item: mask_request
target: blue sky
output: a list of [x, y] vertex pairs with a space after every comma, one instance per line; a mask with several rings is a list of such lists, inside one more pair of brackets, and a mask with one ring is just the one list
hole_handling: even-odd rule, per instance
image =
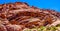
[[13, 3], [16, 2], [25, 2], [29, 4], [30, 6], [34, 6], [40, 8], [51, 9], [53, 9], [59, 12], [60, 12], [60, 0], [0, 0], [0, 4], [8, 3], [13, 2]]

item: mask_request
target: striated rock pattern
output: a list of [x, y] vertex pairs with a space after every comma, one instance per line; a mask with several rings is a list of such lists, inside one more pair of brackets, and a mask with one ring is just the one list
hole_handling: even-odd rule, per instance
[[53, 10], [45, 9], [40, 9], [36, 7], [32, 6], [31, 8], [27, 3], [21, 2], [16, 2], [16, 3], [2, 4], [0, 6], [0, 31], [21, 31], [26, 28], [30, 28], [30, 29], [35, 27], [46, 26], [57, 26], [55, 25], [60, 24], [60, 12], [57, 12]]

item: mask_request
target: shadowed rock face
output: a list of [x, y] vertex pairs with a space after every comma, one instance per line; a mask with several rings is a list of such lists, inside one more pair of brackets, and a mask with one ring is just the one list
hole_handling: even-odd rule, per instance
[[[2, 4], [0, 5], [0, 25], [1, 27], [0, 27], [1, 28], [0, 31], [2, 30], [2, 31], [22, 31], [23, 29], [25, 29], [25, 28], [34, 28], [34, 27], [47, 26], [48, 25], [48, 26], [56, 26], [57, 24], [60, 24], [60, 13], [53, 10], [49, 10], [49, 9], [40, 9], [33, 6], [31, 7], [27, 3], [23, 3], [23, 2], [16, 2], [16, 3]], [[55, 25], [54, 24], [55, 24]], [[2, 28], [3, 27], [3, 28]], [[3, 30], [2, 29], [3, 29]]]

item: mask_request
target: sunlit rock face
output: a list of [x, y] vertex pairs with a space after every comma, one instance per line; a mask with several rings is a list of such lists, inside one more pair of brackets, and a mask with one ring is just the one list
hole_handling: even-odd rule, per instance
[[40, 28], [38, 27], [45, 26], [55, 26], [59, 24], [60, 24], [60, 13], [53, 10], [47, 9], [40, 9], [36, 7], [32, 6], [31, 8], [27, 3], [21, 2], [16, 2], [16, 3], [2, 4], [0, 6], [0, 31], [22, 31], [22, 30], [27, 28], [30, 29], [37, 27]]

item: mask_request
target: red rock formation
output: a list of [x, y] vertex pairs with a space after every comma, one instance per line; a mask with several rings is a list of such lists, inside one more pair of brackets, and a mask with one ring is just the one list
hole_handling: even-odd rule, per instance
[[[27, 3], [20, 2], [16, 2], [16, 3], [2, 4], [0, 6], [0, 31], [21, 31], [25, 28], [32, 28], [37, 27], [50, 25], [48, 26], [55, 26], [60, 23], [60, 17], [60, 13], [52, 10], [46, 9], [40, 9], [33, 6], [34, 7], [30, 7]], [[59, 23], [57, 23], [58, 21]], [[55, 24], [56, 25], [54, 25], [54, 24]], [[3, 28], [2, 29], [2, 27], [3, 27]], [[20, 27], [20, 28], [19, 29], [19, 27]]]

